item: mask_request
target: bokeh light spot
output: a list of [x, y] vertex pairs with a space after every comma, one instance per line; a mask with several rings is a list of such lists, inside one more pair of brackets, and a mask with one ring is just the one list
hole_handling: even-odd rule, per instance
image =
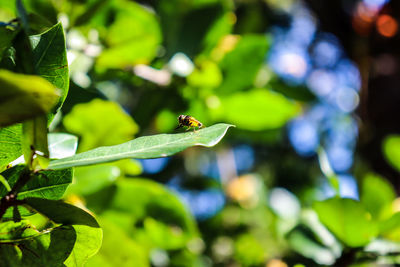
[[396, 20], [392, 17], [389, 15], [385, 15], [385, 14], [379, 16], [376, 22], [377, 31], [383, 36], [388, 38], [392, 37], [397, 33], [398, 29], [398, 24]]

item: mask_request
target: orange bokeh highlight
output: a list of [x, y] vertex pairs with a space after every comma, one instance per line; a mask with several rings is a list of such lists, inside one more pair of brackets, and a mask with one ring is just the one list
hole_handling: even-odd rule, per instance
[[367, 7], [363, 2], [359, 2], [356, 7], [354, 12], [352, 21], [352, 25], [355, 31], [360, 35], [365, 36], [369, 35], [370, 32], [377, 14], [377, 10], [373, 10]]
[[394, 36], [397, 33], [398, 29], [398, 24], [396, 20], [391, 16], [386, 14], [382, 15], [380, 15], [376, 21], [376, 26], [377, 30], [382, 36], [387, 37], [389, 38]]

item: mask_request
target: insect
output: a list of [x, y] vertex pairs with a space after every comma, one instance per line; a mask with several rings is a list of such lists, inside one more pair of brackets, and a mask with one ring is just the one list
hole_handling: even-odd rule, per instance
[[181, 115], [178, 117], [179, 125], [175, 128], [177, 129], [183, 127], [188, 127], [187, 131], [188, 130], [190, 130], [190, 128], [193, 128], [195, 132], [195, 129], [196, 127], [201, 128], [205, 126], [199, 121], [193, 117], [188, 115]]

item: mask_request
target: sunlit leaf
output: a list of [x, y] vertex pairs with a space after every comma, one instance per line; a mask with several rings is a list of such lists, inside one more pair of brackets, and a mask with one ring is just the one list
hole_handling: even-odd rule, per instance
[[2, 233], [0, 236], [0, 244], [3, 243], [12, 242], [13, 240], [17, 240], [26, 239], [31, 237], [38, 236], [40, 233], [30, 225], [28, 221], [24, 220], [19, 222], [7, 221], [0, 223], [0, 233]]
[[38, 35], [29, 36], [32, 45], [34, 61], [36, 74], [37, 74], [44, 78], [54, 85], [59, 91], [60, 95], [56, 104], [53, 108], [51, 118], [61, 107], [67, 95], [69, 87], [68, 64], [66, 54], [66, 49], [64, 33], [61, 23], [58, 23], [47, 31]]
[[107, 30], [106, 41], [109, 47], [103, 50], [99, 57], [95, 65], [97, 69], [101, 71], [107, 68], [123, 68], [141, 63], [146, 64], [150, 62], [156, 55], [158, 47], [161, 43], [161, 33], [159, 24], [154, 14], [139, 4], [129, 1], [119, 0], [120, 6], [116, 13], [116, 17], [114, 22]]
[[[266, 53], [269, 46], [269, 41], [265, 35], [245, 35], [238, 38], [238, 42], [233, 44], [234, 48], [230, 53], [226, 54], [221, 63], [220, 66], [224, 74], [224, 80], [221, 86], [218, 90], [219, 93], [226, 94], [237, 91], [252, 88], [258, 72], [264, 62]], [[226, 46], [230, 46], [229, 41], [236, 39], [230, 38], [223, 43]], [[221, 49], [230, 49], [221, 47]]]
[[3, 90], [0, 90], [0, 127], [9, 125], [36, 117], [36, 116], [45, 114], [50, 111], [58, 99], [59, 95], [53, 85], [44, 79], [38, 76], [30, 75], [18, 74], [5, 70], [0, 70], [0, 86]]
[[[71, 168], [63, 170], [55, 171], [43, 171], [39, 173], [34, 174], [24, 186], [19, 190], [18, 199], [23, 199], [27, 197], [39, 197], [43, 198], [56, 200], [62, 198], [65, 191], [68, 186], [72, 181], [72, 177], [73, 173]], [[13, 187], [21, 177], [21, 174], [25, 171], [26, 165], [18, 165], [14, 167], [2, 173], [2, 174], [7, 180], [10, 186]], [[18, 206], [19, 212], [23, 215], [32, 214], [22, 206]], [[13, 208], [9, 208], [6, 213], [4, 217], [8, 218], [13, 216]], [[4, 197], [7, 193], [7, 191], [2, 185], [0, 188], [0, 197]]]
[[[117, 181], [116, 185], [111, 192], [99, 192], [94, 196], [87, 198], [89, 207], [93, 207], [102, 217], [113, 222], [118, 225], [128, 233], [133, 233], [133, 239], [144, 246], [144, 248], [149, 249], [156, 247], [167, 249], [176, 249], [184, 247], [190, 240], [198, 235], [196, 225], [194, 219], [183, 204], [179, 200], [176, 196], [159, 184], [150, 180], [140, 179], [124, 179]], [[98, 198], [107, 198], [107, 202], [105, 207], [100, 207]]]
[[389, 218], [379, 223], [379, 228], [381, 236], [382, 234], [387, 239], [399, 242], [400, 240], [400, 212], [398, 212], [394, 214]]
[[120, 169], [116, 166], [101, 164], [102, 165], [87, 166], [79, 167], [75, 169], [74, 178], [74, 182], [68, 189], [68, 193], [72, 193], [80, 195], [85, 195], [93, 193], [104, 187], [111, 185], [121, 174]]
[[377, 225], [372, 221], [371, 216], [360, 202], [350, 199], [336, 198], [332, 198], [321, 202], [315, 202], [313, 208], [317, 213], [320, 220], [334, 235], [346, 245], [350, 247], [358, 247], [363, 246], [370, 242], [378, 233]]
[[0, 173], [6, 165], [17, 158], [22, 155], [21, 144], [21, 135], [22, 133], [21, 124], [17, 124], [4, 128], [0, 128]]
[[59, 169], [77, 166], [81, 166], [101, 163], [113, 161], [126, 158], [150, 158], [165, 157], [179, 152], [191, 146], [201, 146], [210, 147], [216, 145], [223, 137], [232, 125], [220, 123], [197, 131], [177, 134], [164, 134], [141, 137], [120, 145], [105, 147], [101, 147], [66, 158], [52, 161], [49, 167], [51, 169]]
[[400, 136], [398, 135], [392, 135], [387, 137], [386, 137], [383, 144], [383, 150], [386, 158], [391, 165], [400, 172]]
[[386, 218], [392, 214], [391, 207], [392, 203], [395, 199], [396, 195], [394, 190], [391, 184], [386, 180], [382, 177], [372, 174], [368, 174], [363, 180], [361, 193], [360, 200], [375, 219], [379, 219]]
[[220, 105], [212, 112], [215, 112], [216, 119], [223, 119], [230, 123], [237, 125], [238, 128], [255, 131], [274, 129], [284, 126], [286, 122], [287, 122], [298, 114], [300, 110], [300, 105], [287, 99], [283, 95], [264, 89], [254, 89], [246, 92], [238, 92], [228, 96], [220, 98]]
[[78, 135], [81, 137], [79, 147], [79, 151], [83, 151], [100, 146], [105, 146], [118, 144], [132, 139], [134, 135], [138, 130], [138, 126], [129, 115], [125, 113], [121, 107], [116, 103], [99, 99], [95, 99], [88, 103], [75, 105], [72, 111], [64, 117], [63, 123], [68, 131]]
[[85, 266], [92, 267], [104, 266], [108, 267], [119, 266], [130, 266], [145, 267], [149, 266], [148, 251], [130, 237], [119, 227], [105, 218], [101, 218], [99, 220], [103, 230], [103, 240], [101, 248], [97, 254], [89, 260]]

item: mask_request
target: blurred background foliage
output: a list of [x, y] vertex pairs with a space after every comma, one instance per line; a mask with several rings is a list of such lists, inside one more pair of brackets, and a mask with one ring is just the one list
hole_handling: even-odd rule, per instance
[[[65, 200], [94, 212], [104, 232], [103, 244], [99, 253], [89, 260], [87, 266], [287, 266], [299, 265], [371, 266], [400, 264], [400, 221], [399, 176], [400, 164], [399, 45], [398, 22], [400, 10], [399, 1], [377, 0], [327, 1], [273, 0], [224, 1], [206, 0], [151, 0], [147, 1], [111, 0], [24, 0], [33, 33], [40, 33], [60, 21], [65, 29], [70, 70], [70, 89], [65, 104], [50, 127], [53, 132], [68, 132], [79, 137], [79, 152], [102, 146], [118, 144], [143, 135], [174, 132], [179, 114], [190, 114], [208, 126], [222, 121], [237, 125], [219, 145], [213, 149], [191, 148], [174, 157], [145, 160], [129, 160], [75, 169], [73, 185], [68, 188]], [[0, 1], [0, 20], [7, 23], [16, 17], [15, 1]], [[7, 60], [7, 37], [0, 51]], [[4, 26], [0, 31], [9, 34]]]

